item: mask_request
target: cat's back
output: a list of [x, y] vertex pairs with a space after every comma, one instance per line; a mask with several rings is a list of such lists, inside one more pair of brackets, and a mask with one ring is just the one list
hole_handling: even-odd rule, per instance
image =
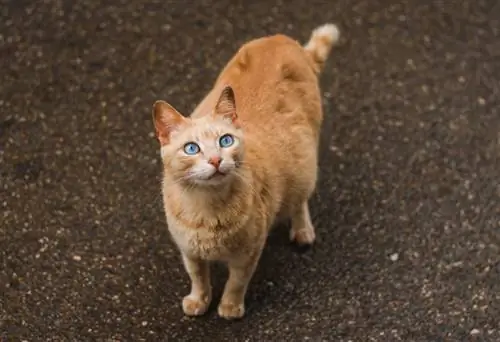
[[316, 83], [317, 78], [312, 61], [303, 48], [298, 42], [287, 36], [280, 34], [256, 39], [243, 45], [221, 73], [215, 85], [231, 84], [243, 102], [247, 99], [272, 103], [272, 96], [298, 87], [306, 87]]
[[237, 99], [240, 103], [242, 123], [258, 135], [262, 135], [268, 139], [275, 140], [276, 144], [288, 143], [288, 140], [294, 140], [299, 144], [303, 140], [317, 135], [322, 119], [321, 102], [317, 74], [311, 59], [300, 44], [292, 38], [279, 34], [273, 36], [257, 39], [243, 46], [225, 71], [222, 72], [218, 82], [234, 84]]
[[256, 80], [272, 80], [277, 81], [287, 76], [288, 69], [293, 68], [314, 76], [313, 66], [312, 62], [305, 52], [302, 46], [295, 40], [283, 34], [274, 35], [255, 39], [243, 45], [228, 63], [221, 73], [217, 82], [224, 80], [230, 80], [237, 82], [239, 77], [252, 76], [254, 77], [245, 79], [245, 81]]
[[[220, 74], [212, 90], [196, 109], [193, 113], [194, 117], [206, 114], [213, 108], [223, 87], [230, 84], [236, 95], [236, 103], [238, 115], [243, 125], [252, 126], [261, 126], [266, 123], [276, 123], [274, 116], [280, 113], [292, 112], [305, 106], [304, 110], [298, 110], [299, 119], [305, 119], [304, 124], [310, 123], [315, 126], [319, 125], [321, 118], [321, 110], [317, 105], [320, 101], [316, 74], [312, 60], [297, 41], [283, 34], [279, 34], [255, 39], [243, 45], [227, 64]], [[297, 123], [297, 117], [283, 116], [282, 121], [292, 120]]]

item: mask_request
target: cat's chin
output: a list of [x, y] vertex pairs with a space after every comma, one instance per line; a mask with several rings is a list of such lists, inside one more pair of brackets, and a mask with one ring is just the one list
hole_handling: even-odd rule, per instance
[[201, 179], [201, 178], [192, 179], [192, 182], [197, 185], [200, 186], [214, 187], [223, 185], [229, 183], [233, 178], [231, 174], [217, 172], [213, 174], [210, 177]]

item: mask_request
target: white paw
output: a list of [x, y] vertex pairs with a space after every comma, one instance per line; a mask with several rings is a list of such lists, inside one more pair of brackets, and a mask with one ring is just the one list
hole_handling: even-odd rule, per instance
[[296, 243], [299, 245], [310, 245], [314, 243], [316, 237], [315, 234], [314, 229], [307, 229], [293, 230], [293, 228], [290, 232], [290, 239], [291, 241]]
[[210, 299], [208, 296], [203, 298], [202, 297], [198, 297], [191, 295], [187, 295], [189, 296], [184, 297], [182, 303], [183, 312], [188, 316], [200, 316], [204, 314], [207, 310], [210, 304]]
[[236, 305], [231, 303], [221, 303], [218, 308], [218, 312], [219, 316], [228, 320], [241, 318], [243, 317], [245, 313], [245, 309], [244, 304], [240, 304]]

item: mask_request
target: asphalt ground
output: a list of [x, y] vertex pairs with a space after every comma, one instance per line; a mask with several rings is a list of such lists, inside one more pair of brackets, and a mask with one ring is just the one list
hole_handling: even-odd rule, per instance
[[[0, 0], [0, 336], [9, 341], [500, 341], [500, 39], [500, 4], [496, 1], [343, 0], [331, 1], [137, 1]], [[152, 102], [164, 98], [183, 112], [190, 112], [208, 91], [221, 68], [245, 40], [281, 32], [305, 42], [313, 28], [327, 22], [337, 23], [343, 32], [340, 44], [332, 53], [321, 79], [326, 119], [322, 135], [320, 180], [311, 207], [319, 239], [314, 249], [300, 253], [289, 244], [285, 229], [274, 230], [248, 293], [246, 318], [231, 323], [218, 318], [215, 309], [227, 272], [220, 266], [214, 267], [215, 302], [207, 316], [197, 319], [184, 318], [179, 303], [190, 287], [176, 249], [167, 233], [160, 195], [161, 167], [151, 119]]]

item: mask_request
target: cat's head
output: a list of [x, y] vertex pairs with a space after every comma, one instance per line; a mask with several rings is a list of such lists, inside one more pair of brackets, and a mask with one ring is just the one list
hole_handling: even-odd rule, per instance
[[237, 172], [243, 157], [243, 134], [238, 124], [234, 92], [230, 86], [225, 86], [213, 111], [201, 117], [193, 118], [188, 118], [180, 114], [175, 108], [163, 101], [156, 101], [153, 107], [153, 118], [157, 137], [161, 146], [161, 153], [165, 171], [176, 182], [183, 182], [197, 185], [216, 186], [229, 181], [238, 176]]

